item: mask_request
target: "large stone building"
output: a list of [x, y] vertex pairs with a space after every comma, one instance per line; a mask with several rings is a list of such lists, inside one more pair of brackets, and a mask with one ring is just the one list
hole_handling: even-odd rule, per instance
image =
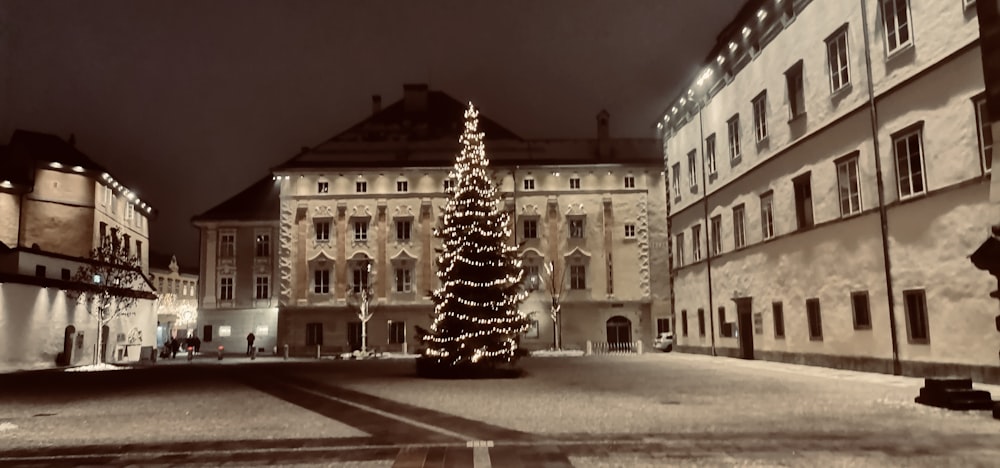
[[970, 267], [968, 258], [987, 232], [992, 140], [983, 136], [984, 86], [974, 2], [886, 0], [751, 0], [725, 31], [695, 81], [669, 106], [660, 123], [669, 182], [673, 285], [680, 350], [914, 375], [957, 374], [993, 382], [1000, 381], [997, 355], [1000, 339], [992, 324], [997, 305], [989, 296], [994, 278]]
[[[405, 85], [402, 99], [383, 109], [380, 96], [373, 97], [373, 115], [331, 139], [307, 149], [273, 170], [272, 176], [194, 220], [202, 230], [202, 314], [206, 328], [220, 307], [219, 297], [235, 297], [227, 324], [240, 337], [266, 322], [245, 319], [257, 311], [277, 312], [276, 346], [288, 345], [293, 353], [337, 352], [360, 348], [361, 326], [351, 292], [369, 280], [363, 269], [372, 262], [377, 302], [367, 328], [368, 346], [391, 351], [414, 350], [420, 344], [413, 325], [429, 326], [433, 307], [427, 293], [438, 286], [434, 263], [439, 240], [431, 234], [443, 207], [466, 105], [425, 85]], [[514, 240], [521, 245], [531, 283], [539, 286], [522, 306], [522, 312], [532, 313], [536, 324], [522, 339], [522, 347], [551, 348], [554, 330], [549, 313], [551, 298], [543, 265], [552, 260], [561, 290], [563, 344], [581, 349], [586, 341], [615, 342], [650, 341], [657, 327], [669, 327], [664, 183], [657, 139], [611, 139], [607, 114], [598, 115], [597, 139], [565, 140], [526, 140], [487, 118], [479, 117], [486, 139], [486, 150], [513, 222]], [[239, 300], [263, 294], [267, 309]], [[267, 263], [259, 263], [261, 239], [266, 239]]]
[[133, 316], [112, 321], [103, 328], [104, 344], [101, 354], [108, 361], [137, 359], [139, 348], [146, 357], [155, 345], [155, 317], [152, 312], [154, 296], [148, 279], [148, 220], [154, 211], [134, 193], [75, 147], [73, 137], [68, 142], [52, 135], [17, 130], [8, 145], [0, 148], [0, 367], [28, 368], [89, 363], [95, 350], [97, 322], [84, 306], [67, 297], [66, 291], [87, 287], [71, 280], [78, 268], [89, 261], [90, 252], [108, 236], [115, 236], [139, 257], [143, 272], [143, 282], [131, 286], [138, 299]]

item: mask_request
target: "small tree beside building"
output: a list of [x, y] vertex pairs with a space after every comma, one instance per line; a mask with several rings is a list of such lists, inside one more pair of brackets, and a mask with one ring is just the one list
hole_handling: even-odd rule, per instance
[[[128, 245], [122, 242], [114, 230], [111, 235], [103, 237], [99, 246], [90, 251], [88, 262], [78, 268], [71, 281], [79, 286], [67, 291], [67, 295], [86, 307], [87, 311], [97, 320], [97, 341], [93, 364], [97, 364], [103, 361], [103, 327], [116, 319], [134, 316], [137, 301], [144, 293], [134, 289], [144, 278], [139, 257], [131, 253]], [[134, 339], [141, 341], [141, 337], [130, 337]]]

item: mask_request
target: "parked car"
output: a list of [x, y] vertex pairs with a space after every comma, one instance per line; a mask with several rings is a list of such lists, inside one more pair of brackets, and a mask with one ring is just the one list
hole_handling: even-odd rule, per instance
[[653, 340], [653, 347], [660, 350], [664, 352], [671, 352], [674, 344], [674, 336], [672, 332], [662, 332]]

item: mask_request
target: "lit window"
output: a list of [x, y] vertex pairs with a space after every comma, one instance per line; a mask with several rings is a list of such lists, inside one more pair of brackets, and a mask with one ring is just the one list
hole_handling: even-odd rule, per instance
[[231, 326], [227, 325], [220, 325], [218, 331], [219, 329], [219, 336], [222, 337], [230, 337], [232, 332], [231, 330]]

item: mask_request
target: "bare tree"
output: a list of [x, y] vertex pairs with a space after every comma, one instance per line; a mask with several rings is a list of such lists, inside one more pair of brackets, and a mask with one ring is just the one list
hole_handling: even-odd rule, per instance
[[545, 277], [543, 280], [551, 299], [550, 310], [550, 316], [553, 322], [553, 336], [555, 349], [561, 349], [562, 342], [561, 331], [561, 303], [565, 290], [565, 278], [566, 268], [563, 266], [557, 270], [554, 261], [551, 260], [544, 263]]
[[114, 229], [110, 236], [103, 236], [100, 245], [90, 252], [89, 261], [78, 268], [72, 280], [78, 287], [67, 291], [67, 295], [86, 307], [89, 313], [97, 319], [97, 347], [94, 354], [94, 364], [100, 363], [104, 358], [101, 353], [103, 337], [102, 331], [104, 326], [119, 317], [130, 317], [135, 315], [134, 307], [142, 292], [132, 289], [144, 278], [139, 257], [131, 254], [127, 245], [123, 245]]
[[373, 262], [370, 258], [365, 261], [363, 268], [364, 273], [361, 278], [360, 284], [352, 284], [349, 288], [349, 296], [358, 308], [357, 315], [361, 322], [361, 357], [367, 357], [367, 324], [373, 316], [371, 305], [375, 297], [375, 273], [373, 270]]

